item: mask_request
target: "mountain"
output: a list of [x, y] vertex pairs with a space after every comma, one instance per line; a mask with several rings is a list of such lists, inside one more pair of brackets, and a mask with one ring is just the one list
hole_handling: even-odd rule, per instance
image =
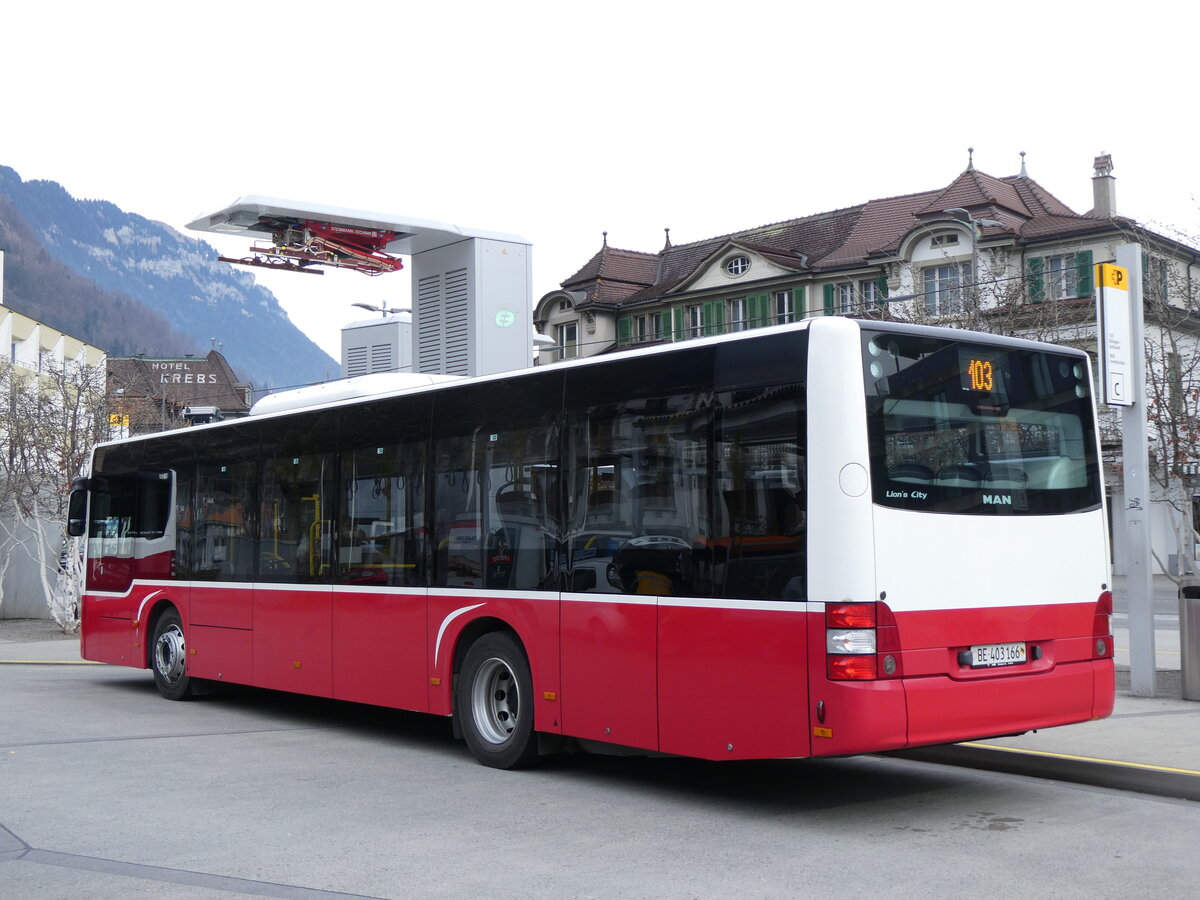
[[214, 336], [235, 372], [258, 389], [306, 384], [337, 376], [340, 365], [295, 326], [269, 290], [257, 284], [251, 274], [219, 261], [217, 251], [204, 241], [185, 236], [166, 225], [122, 210], [108, 201], [75, 199], [55, 181], [23, 181], [15, 170], [0, 165], [0, 249], [5, 249], [4, 302], [13, 308], [115, 355], [179, 356], [187, 352], [206, 353]]

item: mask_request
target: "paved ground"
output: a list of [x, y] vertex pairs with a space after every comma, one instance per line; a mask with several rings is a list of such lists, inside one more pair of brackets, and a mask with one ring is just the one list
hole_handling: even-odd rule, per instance
[[[1049, 898], [1186, 897], [1195, 893], [1199, 804], [1160, 792], [1081, 787], [1057, 775], [1034, 777], [890, 757], [714, 763], [676, 758], [559, 757], [527, 772], [502, 772], [477, 765], [443, 719], [265, 691], [235, 691], [178, 704], [159, 699], [148, 672], [80, 662], [74, 642], [1, 640], [0, 682], [0, 898], [19, 900], [149, 897], [212, 898], [240, 895], [314, 900], [352, 895], [391, 898], [645, 898], [678, 900], [820, 896], [833, 890], [859, 897], [885, 890], [890, 899], [966, 896], [1007, 884]], [[1117, 714], [1105, 721], [1040, 732], [1025, 739], [1058, 741], [1074, 754], [1096, 754], [1110, 740], [1113, 755], [1196, 760], [1200, 704], [1119, 696]]]
[[32, 642], [68, 640], [78, 642], [79, 634], [67, 634], [55, 623], [51, 620], [45, 619], [0, 619], [0, 643], [11, 642]]

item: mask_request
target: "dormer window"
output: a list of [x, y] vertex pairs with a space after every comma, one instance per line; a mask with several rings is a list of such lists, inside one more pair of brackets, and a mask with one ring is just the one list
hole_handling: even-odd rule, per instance
[[934, 248], [956, 245], [959, 243], [959, 233], [948, 233], [934, 236], [931, 240], [931, 247]]
[[727, 275], [734, 277], [742, 275], [750, 268], [751, 260], [746, 255], [737, 255], [727, 259], [724, 264], [724, 269]]

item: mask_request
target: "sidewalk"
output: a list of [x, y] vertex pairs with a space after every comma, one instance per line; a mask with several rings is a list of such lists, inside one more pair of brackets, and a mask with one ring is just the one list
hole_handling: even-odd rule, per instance
[[[913, 757], [1096, 784], [1089, 770], [1123, 771], [1133, 780], [1129, 789], [1144, 790], [1142, 779], [1159, 779], [1158, 789], [1149, 788], [1152, 793], [1200, 798], [1200, 702], [1181, 700], [1179, 634], [1177, 626], [1156, 629], [1156, 653], [1159, 667], [1155, 698], [1135, 697], [1129, 693], [1127, 630], [1114, 627], [1118, 684], [1114, 713], [1106, 719], [1042, 730], [1013, 737], [990, 739], [952, 748], [953, 753], [912, 751]], [[0, 665], [93, 665], [79, 658], [79, 636], [64, 636], [52, 623], [33, 620], [0, 620]]]

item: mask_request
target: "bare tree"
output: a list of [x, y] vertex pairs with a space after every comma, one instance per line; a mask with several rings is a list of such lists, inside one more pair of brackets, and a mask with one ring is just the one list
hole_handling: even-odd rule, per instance
[[48, 610], [57, 624], [70, 634], [79, 628], [79, 603], [82, 581], [79, 539], [64, 539], [63, 532], [71, 481], [85, 470], [94, 443], [107, 436], [104, 368], [71, 361], [42, 360], [37, 371], [0, 359], [0, 396], [5, 400], [0, 416], [0, 548], [6, 567], [16, 553], [31, 561]]
[[1150, 474], [1160, 492], [1155, 502], [1164, 503], [1175, 539], [1178, 567], [1173, 574], [1160, 558], [1158, 565], [1172, 577], [1195, 574], [1195, 524], [1192, 513], [1193, 477], [1187, 473], [1200, 455], [1200, 295], [1189, 267], [1176, 261], [1165, 242], [1143, 239], [1144, 252], [1142, 280], [1145, 327], [1146, 379], [1146, 409], [1149, 437]]

